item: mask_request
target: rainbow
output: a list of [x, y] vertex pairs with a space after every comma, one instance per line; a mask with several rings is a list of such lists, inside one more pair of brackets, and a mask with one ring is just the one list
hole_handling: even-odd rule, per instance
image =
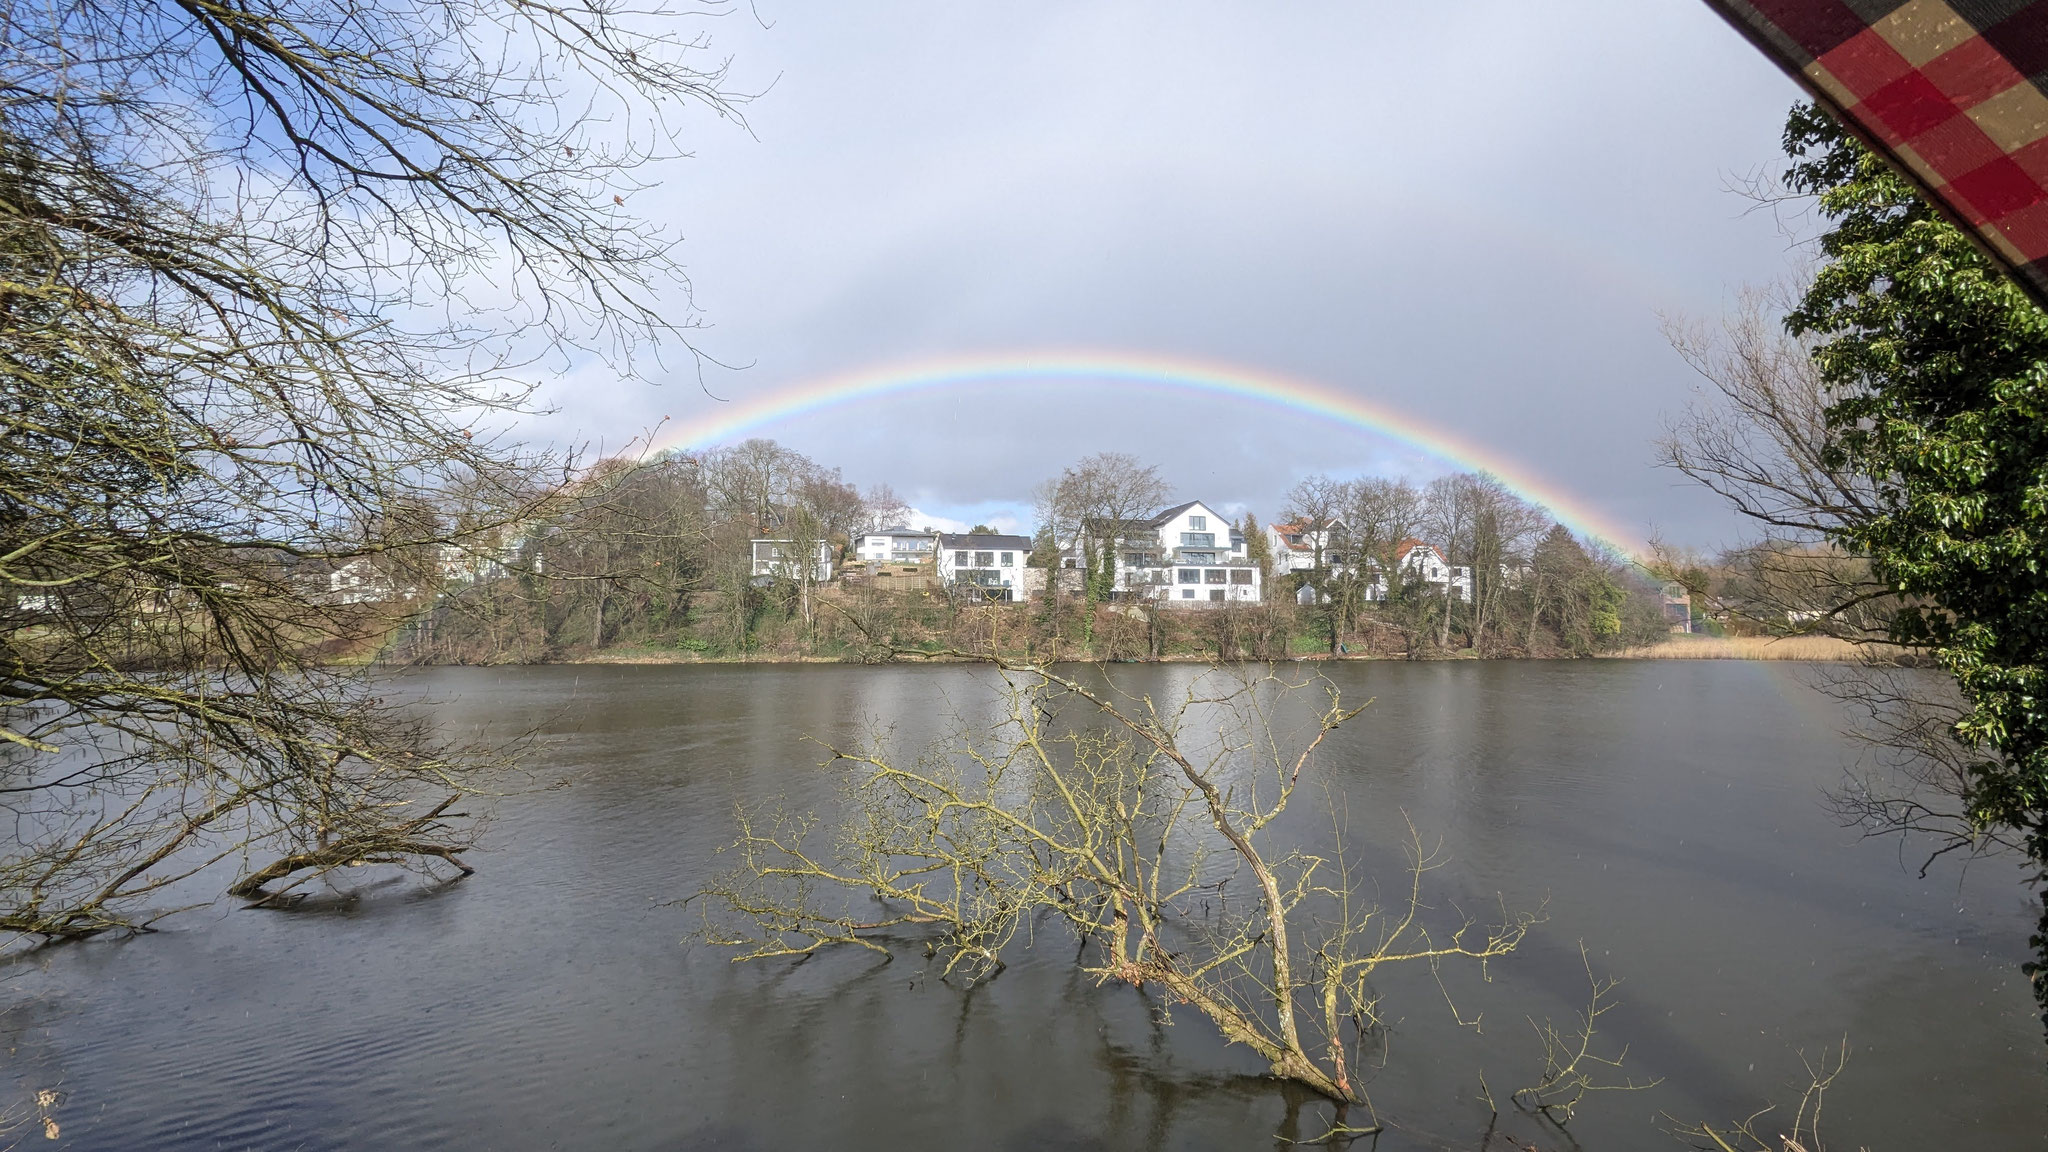
[[1392, 409], [1324, 385], [1265, 370], [1149, 354], [1091, 351], [1046, 351], [939, 358], [879, 366], [786, 387], [659, 428], [649, 441], [642, 458], [668, 450], [701, 448], [729, 442], [774, 422], [869, 399], [954, 387], [1049, 379], [1082, 380], [1142, 391], [1204, 395], [1253, 402], [1330, 421], [1393, 440], [1459, 469], [1489, 471], [1524, 499], [1544, 506], [1573, 532], [1602, 540], [1628, 554], [1639, 551], [1634, 534], [1587, 502], [1539, 476], [1515, 459]]

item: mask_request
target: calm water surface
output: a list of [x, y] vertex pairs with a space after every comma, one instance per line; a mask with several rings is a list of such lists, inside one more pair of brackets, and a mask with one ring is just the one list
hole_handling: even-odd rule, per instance
[[[1163, 1024], [1140, 995], [1075, 979], [1072, 944], [1045, 937], [996, 980], [969, 992], [934, 980], [914, 952], [885, 965], [862, 953], [743, 967], [681, 943], [694, 922], [672, 903], [717, 868], [735, 800], [829, 796], [811, 737], [844, 739], [878, 719], [911, 743], [987, 699], [980, 669], [809, 667], [561, 667], [435, 671], [406, 678], [452, 730], [543, 727], [529, 776], [504, 780], [471, 879], [428, 894], [402, 881], [287, 914], [202, 908], [151, 937], [54, 949], [13, 967], [4, 1026], [13, 1081], [61, 1090], [62, 1147], [118, 1149], [570, 1149], [1271, 1148], [1277, 1131], [1313, 1132], [1327, 1109], [1259, 1077], [1260, 1065], [1185, 1011]], [[1393, 983], [1398, 1028], [1373, 1093], [1398, 1130], [1378, 1148], [1479, 1148], [1486, 1126], [1479, 1075], [1499, 1094], [1533, 1079], [1540, 1063], [1527, 1018], [1564, 1020], [1584, 1005], [1583, 942], [1597, 971], [1625, 979], [1603, 1038], [1629, 1045], [1628, 1071], [1659, 1086], [1596, 1100], [1572, 1127], [1585, 1149], [1678, 1148], [1660, 1114], [1720, 1122], [1796, 1096], [1809, 1057], [1848, 1039], [1853, 1055], [1829, 1102], [1832, 1147], [2048, 1149], [2048, 1056], [2019, 971], [2031, 909], [2007, 862], [1939, 867], [1924, 881], [1897, 841], [1864, 841], [1834, 824], [1823, 799], [1853, 761], [1829, 708], [1786, 666], [1729, 662], [1345, 664], [1331, 673], [1351, 699], [1376, 703], [1334, 736], [1321, 766], [1350, 835], [1389, 883], [1401, 883], [1390, 839], [1408, 817], [1453, 859], [1435, 878], [1443, 901], [1545, 910], [1546, 921], [1490, 984], [1454, 977], [1460, 1011], [1485, 1014], [1478, 1033], [1455, 1024], [1434, 984]], [[1174, 666], [1119, 670], [1127, 687], [1171, 695], [1194, 671]], [[1524, 1143], [1563, 1146], [1526, 1117], [1506, 1116], [1502, 1128]], [[1300, 803], [1295, 835], [1329, 823], [1321, 795]]]

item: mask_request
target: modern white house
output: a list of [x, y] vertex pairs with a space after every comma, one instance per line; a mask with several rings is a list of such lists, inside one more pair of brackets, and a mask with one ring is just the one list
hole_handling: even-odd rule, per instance
[[855, 539], [855, 558], [861, 561], [906, 564], [930, 562], [934, 557], [936, 545], [936, 534], [898, 526], [866, 534]]
[[[1461, 601], [1470, 601], [1472, 597], [1472, 578], [1469, 566], [1451, 566], [1441, 550], [1423, 541], [1411, 538], [1403, 541], [1396, 548], [1395, 556], [1404, 583], [1419, 582], [1437, 586], [1450, 596]], [[1389, 594], [1388, 585], [1384, 575], [1377, 573], [1366, 589], [1366, 600], [1383, 601]]]
[[[777, 578], [794, 580], [805, 574], [800, 550], [788, 539], [758, 539], [752, 539], [753, 574], [757, 582]], [[809, 580], [819, 583], [830, 581], [832, 574], [831, 545], [825, 540], [816, 541], [810, 564]]]
[[[1165, 510], [1147, 519], [1123, 523], [1116, 535], [1114, 596], [1178, 607], [1205, 607], [1228, 602], [1258, 602], [1263, 595], [1260, 567], [1249, 558], [1244, 537], [1229, 520], [1201, 501], [1191, 501]], [[1063, 552], [1064, 565], [1082, 567], [1082, 549], [1078, 540]], [[1096, 531], [1110, 532], [1110, 526], [1097, 526]]]
[[1017, 535], [957, 534], [938, 534], [935, 538], [938, 576], [946, 587], [971, 592], [982, 599], [1007, 602], [1026, 600], [1024, 570], [1033, 546], [1029, 538]]

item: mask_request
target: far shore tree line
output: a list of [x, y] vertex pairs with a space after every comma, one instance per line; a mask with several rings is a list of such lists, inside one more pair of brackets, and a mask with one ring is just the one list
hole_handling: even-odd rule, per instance
[[[0, 847], [0, 923], [10, 944], [146, 928], [204, 887], [275, 908], [358, 865], [405, 865], [445, 880], [463, 873], [476, 830], [462, 802], [516, 747], [459, 742], [350, 661], [516, 662], [638, 651], [881, 661], [914, 652], [988, 658], [1019, 680], [1018, 733], [1054, 698], [1097, 716], [1118, 701], [1050, 670], [1055, 660], [1587, 654], [1654, 639], [1667, 628], [1656, 583], [1479, 474], [1411, 484], [1309, 477], [1277, 518], [1323, 528], [1307, 569], [1269, 563], [1265, 599], [1175, 612], [1117, 595], [1113, 560], [1067, 529], [1146, 516], [1167, 499], [1156, 469], [1114, 454], [1076, 462], [1039, 490], [1041, 567], [1080, 540], [1079, 586], [1011, 605], [756, 572], [754, 539], [833, 547], [903, 516], [903, 503], [771, 441], [587, 467], [524, 455], [488, 432], [527, 409], [499, 370], [544, 348], [688, 346], [661, 288], [680, 279], [665, 242], [621, 209], [639, 166], [677, 141], [608, 149], [613, 127], [691, 103], [739, 114], [686, 15], [473, 0], [279, 1], [258, 14], [233, 5], [21, 5], [0, 54], [10, 93], [0, 110], [0, 750], [13, 836]], [[1795, 299], [1736, 319], [1723, 340], [1679, 341], [1713, 384], [1707, 402], [1668, 444], [1669, 461], [1763, 525], [1757, 546], [1714, 566], [1666, 556], [1660, 575], [1745, 613], [1924, 649], [1950, 676], [1840, 682], [1895, 759], [1856, 803], [1872, 826], [1936, 838], [1934, 852], [2015, 849], [2048, 894], [2048, 548], [2048, 318], [1853, 137], [1808, 107], [1789, 123], [1787, 191], [1818, 203], [1821, 267]], [[854, 884], [974, 964], [1040, 910], [1067, 920], [1097, 975], [1168, 990], [1328, 1100], [1366, 1103], [1353, 1073], [1383, 1035], [1373, 968], [1400, 959], [1486, 960], [1519, 942], [1523, 919], [1370, 937], [1364, 875], [1258, 840], [1343, 709], [1333, 696], [1305, 740], [1260, 769], [1265, 789], [1231, 790], [1236, 744], [1183, 744], [1172, 702], [1070, 743], [1020, 774], [1080, 791], [1067, 811], [1001, 813], [972, 780], [911, 778], [920, 761], [865, 751], [868, 862], [931, 849], [931, 831], [900, 816], [943, 807], [965, 890], [942, 916], [915, 903], [936, 890], [879, 867]], [[1151, 906], [1209, 881], [1187, 861], [1223, 854], [1212, 827], [1263, 892], [1215, 923]], [[873, 930], [773, 903], [749, 918], [764, 952]], [[1414, 537], [1470, 573], [1469, 596], [1403, 577], [1396, 552]], [[986, 884], [988, 861], [1036, 868], [1058, 843], [1061, 883]], [[1387, 902], [1403, 929], [1432, 856], [1416, 845], [1409, 898]], [[1583, 1094], [1572, 1057], [1535, 1089], [1538, 1110], [1552, 1087]], [[773, 825], [741, 831], [771, 866], [786, 853]], [[2048, 1009], [2048, 914], [2029, 971]], [[562, 76], [594, 77], [588, 108], [560, 101]], [[1121, 844], [1159, 835], [1153, 863], [1125, 868]], [[516, 68], [492, 49], [507, 34], [540, 46]], [[1204, 836], [1168, 863], [1164, 826]], [[520, 307], [466, 309], [461, 293], [483, 289]], [[1204, 961], [1183, 943], [1196, 930], [1223, 946]], [[1234, 697], [1262, 732], [1258, 685]], [[990, 892], [997, 915], [959, 915]]]
[[[1484, 473], [1446, 476], [1419, 487], [1402, 480], [1310, 477], [1295, 486], [1276, 520], [1316, 542], [1308, 568], [1281, 562], [1255, 514], [1232, 525], [1263, 572], [1264, 600], [1180, 611], [1119, 593], [1109, 551], [1088, 545], [1084, 523], [1128, 523], [1152, 514], [1172, 496], [1156, 468], [1123, 454], [1100, 454], [1078, 462], [1039, 487], [1029, 566], [1082, 568], [1045, 578], [1040, 595], [993, 605], [937, 582], [868, 580], [849, 554], [860, 535], [903, 525], [911, 510], [886, 484], [862, 492], [828, 467], [772, 440], [755, 439], [727, 447], [600, 463], [548, 502], [548, 514], [522, 522], [451, 499], [447, 515], [503, 525], [487, 543], [357, 561], [362, 613], [390, 630], [360, 656], [421, 663], [526, 663], [617, 653], [678, 656], [878, 660], [898, 651], [972, 648], [1032, 659], [1280, 659], [1307, 655], [1452, 656], [1582, 656], [1652, 642], [1668, 631], [1656, 583], [1604, 546], [1584, 541]], [[1472, 574], [1468, 593], [1414, 578], [1400, 557], [1420, 539]], [[753, 543], [780, 540], [787, 556], [830, 555], [833, 578], [818, 581], [805, 564], [762, 575]]]

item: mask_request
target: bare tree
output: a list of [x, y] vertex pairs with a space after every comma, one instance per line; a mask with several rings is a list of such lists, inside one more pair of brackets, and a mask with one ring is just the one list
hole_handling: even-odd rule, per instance
[[[136, 922], [128, 908], [211, 859], [274, 855], [235, 886], [245, 892], [352, 863], [452, 859], [463, 838], [450, 806], [472, 761], [327, 657], [375, 642], [390, 617], [324, 596], [328, 573], [353, 562], [371, 565], [390, 605], [424, 602], [443, 550], [534, 519], [562, 459], [522, 458], [496, 434], [526, 399], [505, 370], [552, 349], [629, 347], [678, 328], [652, 286], [676, 273], [663, 241], [620, 208], [662, 132], [618, 134], [621, 115], [649, 129], [680, 99], [732, 112], [717, 71], [693, 68], [687, 17], [627, 18], [595, 0], [378, 0], [147, 4], [121, 1], [10, 6], [0, 18], [0, 374], [0, 734], [9, 745], [4, 794], [18, 829], [0, 861], [0, 925], [50, 937]], [[438, 501], [459, 483], [474, 506], [458, 521]], [[489, 290], [490, 308], [471, 308], [464, 291]]]
[[[1834, 400], [1805, 346], [1773, 319], [1779, 301], [1772, 293], [1750, 290], [1717, 332], [1668, 322], [1666, 332], [1674, 347], [1706, 384], [1704, 394], [1670, 425], [1660, 447], [1665, 463], [1720, 495], [1764, 532], [1760, 538], [1726, 552], [1717, 566], [1713, 590], [1716, 608], [1776, 632], [1823, 632], [1868, 645], [1866, 663], [1818, 670], [1813, 682], [1850, 709], [1850, 732], [1871, 751], [1871, 766], [1831, 798], [1841, 814], [1874, 834], [1909, 833], [1930, 837], [1927, 861], [1949, 852], [1980, 853], [2012, 844], [1971, 815], [1969, 798], [1984, 757], [1956, 735], [1967, 704], [1949, 682], [1896, 672], [1899, 651], [1886, 645], [1900, 597], [1874, 576], [1867, 558], [1842, 549], [1840, 531], [1879, 516], [1875, 479], [1842, 466], [1826, 411]], [[1677, 566], [1667, 550], [1659, 564], [1670, 575]]]
[[[1447, 565], [1454, 567], [1469, 565], [1484, 499], [1471, 474], [1456, 474], [1432, 480], [1424, 492], [1423, 521], [1432, 543], [1443, 551]], [[1453, 583], [1445, 586], [1438, 622], [1437, 647], [1448, 649], [1458, 597]]]
[[1472, 624], [1471, 646], [1483, 650], [1488, 623], [1499, 618], [1505, 627], [1506, 594], [1519, 575], [1539, 534], [1550, 520], [1546, 512], [1515, 495], [1499, 478], [1485, 472], [1471, 475], [1472, 528], [1467, 562], [1471, 570]]
[[1774, 321], [1774, 297], [1750, 289], [1717, 332], [1667, 321], [1666, 337], [1707, 386], [1707, 391], [1669, 425], [1659, 447], [1663, 462], [1717, 494], [1764, 532], [1762, 538], [1744, 547], [1737, 561], [1745, 576], [1740, 593], [1716, 606], [1743, 614], [1770, 629], [1824, 630], [1865, 642], [1887, 638], [1892, 594], [1872, 576], [1863, 558], [1843, 553], [1829, 531], [1866, 521], [1877, 513], [1872, 479], [1837, 464], [1826, 411], [1831, 401], [1807, 346]]
[[1343, 510], [1350, 501], [1350, 485], [1319, 473], [1304, 478], [1289, 490], [1283, 515], [1302, 531], [1312, 550], [1314, 572], [1319, 580], [1328, 567], [1329, 554], [1338, 543], [1334, 537]]
[[[1041, 487], [1038, 497], [1041, 521], [1063, 543], [1069, 542], [1081, 552], [1086, 602], [1091, 606], [1109, 597], [1114, 586], [1118, 554], [1130, 534], [1168, 499], [1171, 492], [1155, 466], [1143, 464], [1134, 456], [1120, 453], [1097, 453], [1065, 469], [1058, 478]], [[1092, 628], [1092, 613], [1083, 628]]]
[[[1328, 733], [1355, 716], [1327, 684], [1208, 672], [1168, 706], [1038, 667], [1001, 666], [1006, 708], [997, 724], [973, 723], [920, 755], [880, 745], [834, 751], [826, 767], [846, 782], [848, 822], [838, 829], [776, 809], [742, 809], [733, 869], [700, 893], [708, 940], [745, 959], [804, 956], [835, 945], [887, 953], [890, 938], [919, 932], [946, 974], [979, 980], [1002, 969], [1004, 952], [1037, 914], [1053, 914], [1080, 938], [1083, 969], [1099, 980], [1160, 989], [1266, 1060], [1274, 1072], [1345, 1104], [1369, 1103], [1362, 1072], [1379, 1050], [1390, 1015], [1373, 983], [1389, 967], [1499, 958], [1518, 945], [1533, 920], [1504, 912], [1494, 926], [1434, 914], [1422, 888], [1442, 856], [1412, 835], [1409, 875], [1392, 907], [1381, 907], [1342, 844], [1322, 856], [1271, 845], [1272, 833]], [[1304, 711], [1297, 697], [1305, 691], [1321, 701]]]
[[863, 512], [862, 523], [857, 527], [860, 533], [874, 532], [897, 526], [905, 526], [911, 510], [910, 506], [887, 484], [877, 484], [869, 488], [863, 498]]

